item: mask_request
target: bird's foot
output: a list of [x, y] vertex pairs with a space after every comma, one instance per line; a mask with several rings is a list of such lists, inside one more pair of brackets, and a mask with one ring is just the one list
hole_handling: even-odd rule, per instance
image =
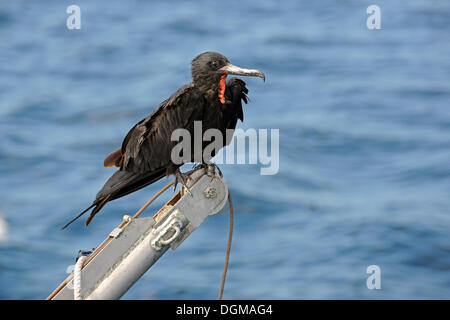
[[211, 181], [216, 175], [216, 170], [221, 179], [223, 176], [223, 175], [219, 167], [213, 163], [202, 163], [195, 165], [193, 169], [196, 171], [196, 170], [205, 169], [207, 176], [211, 178]]
[[192, 197], [193, 195], [188, 186], [187, 185], [187, 181], [191, 179], [191, 177], [187, 174], [182, 173], [178, 168], [175, 172], [175, 177], [174, 190], [175, 192], [178, 183], [179, 183], [184, 187], [188, 194]]
[[[208, 163], [207, 166], [207, 175], [212, 178], [213, 178], [217, 175], [221, 178], [223, 177], [223, 175], [219, 167], [213, 163]], [[217, 174], [216, 173], [217, 171]]]

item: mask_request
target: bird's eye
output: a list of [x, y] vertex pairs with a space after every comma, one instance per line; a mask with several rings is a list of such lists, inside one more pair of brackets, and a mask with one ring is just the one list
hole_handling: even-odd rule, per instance
[[218, 67], [218, 61], [215, 60], [211, 62], [211, 65], [214, 67]]

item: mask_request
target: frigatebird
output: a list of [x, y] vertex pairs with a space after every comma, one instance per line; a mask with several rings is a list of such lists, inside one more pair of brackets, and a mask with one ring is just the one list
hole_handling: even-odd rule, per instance
[[[226, 82], [227, 75], [257, 76], [265, 80], [265, 75], [261, 70], [241, 68], [231, 64], [225, 56], [216, 52], [205, 52], [194, 58], [191, 63], [192, 82], [183, 86], [171, 96], [160, 104], [150, 115], [140, 121], [129, 131], [120, 147], [105, 158], [104, 167], [115, 167], [119, 168], [107, 181], [99, 192], [91, 205], [63, 227], [64, 229], [89, 210], [94, 208], [85, 222], [86, 227], [107, 202], [117, 199], [149, 185], [167, 175], [174, 174], [177, 180], [184, 185], [187, 177], [180, 172], [179, 168], [182, 164], [174, 163], [171, 158], [171, 152], [175, 142], [171, 140], [172, 132], [176, 129], [186, 129], [194, 136], [194, 121], [201, 121], [203, 132], [209, 129], [218, 129], [226, 138], [226, 129], [234, 130], [238, 119], [243, 121], [242, 101], [248, 103], [246, 83], [235, 76]], [[194, 154], [184, 158], [186, 163], [194, 161]], [[205, 165], [206, 159], [202, 159], [200, 165]], [[223, 145], [227, 145], [231, 141], [224, 141]]]

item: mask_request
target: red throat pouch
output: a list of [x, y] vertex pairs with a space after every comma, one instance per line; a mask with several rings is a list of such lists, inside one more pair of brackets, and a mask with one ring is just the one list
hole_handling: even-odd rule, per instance
[[226, 80], [227, 74], [225, 74], [221, 76], [219, 84], [219, 91], [218, 95], [219, 99], [222, 104], [225, 104], [225, 99], [224, 95], [226, 86]]

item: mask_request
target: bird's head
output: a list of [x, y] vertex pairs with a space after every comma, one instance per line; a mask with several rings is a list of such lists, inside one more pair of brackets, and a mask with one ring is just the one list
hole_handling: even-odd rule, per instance
[[265, 75], [261, 70], [241, 68], [231, 64], [226, 57], [219, 53], [215, 52], [205, 52], [194, 58], [191, 63], [192, 66], [191, 70], [193, 79], [196, 86], [205, 93], [215, 95], [213, 94], [218, 94], [219, 98], [222, 103], [225, 103], [223, 95], [225, 88], [225, 83], [227, 75], [232, 74], [232, 75], [253, 76], [259, 77], [265, 80]]

